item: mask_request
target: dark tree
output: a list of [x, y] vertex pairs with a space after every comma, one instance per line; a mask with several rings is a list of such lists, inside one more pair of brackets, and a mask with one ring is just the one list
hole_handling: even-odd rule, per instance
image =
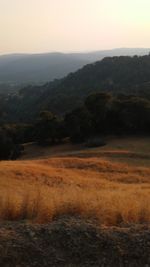
[[52, 143], [52, 144], [56, 142], [61, 139], [64, 133], [63, 132], [63, 128], [62, 121], [58, 119], [58, 117], [48, 111], [42, 111], [40, 114], [40, 116], [35, 126], [36, 136], [37, 140], [40, 144], [44, 144], [48, 142]]
[[70, 113], [66, 115], [65, 120], [66, 130], [67, 128], [68, 133], [71, 138], [71, 140], [75, 142], [79, 142], [84, 141], [86, 137], [87, 137], [91, 134], [92, 128], [92, 123], [90, 114], [86, 108], [85, 107], [81, 107], [81, 108], [76, 109]]

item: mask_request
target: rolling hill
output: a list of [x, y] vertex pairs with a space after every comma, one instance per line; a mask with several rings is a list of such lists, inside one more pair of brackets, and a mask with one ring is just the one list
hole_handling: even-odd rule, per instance
[[47, 81], [50, 81], [56, 78], [61, 78], [68, 74], [71, 71], [75, 71], [79, 68], [88, 63], [88, 60], [84, 59], [80, 59], [80, 57], [69, 54], [55, 53], [50, 53], [46, 54], [36, 54], [30, 55], [26, 54], [10, 55], [0, 56], [0, 82], [10, 84], [18, 84], [20, 85], [33, 83], [34, 84], [43, 83]]
[[[13, 54], [0, 56], [0, 90], [2, 91], [3, 87], [7, 85], [9, 89], [13, 89], [12, 86], [16, 86], [17, 88], [30, 83], [33, 84], [37, 84], [46, 82], [51, 81], [55, 79], [61, 78], [65, 76], [71, 72], [73, 72], [87, 64], [96, 61], [100, 60], [107, 56], [134, 55], [145, 55], [149, 53], [150, 49], [146, 48], [146, 49], [135, 48], [131, 49], [126, 48], [118, 49], [100, 51], [83, 53], [56, 53], [34, 54]], [[12, 88], [9, 88], [10, 84]]]
[[[138, 138], [133, 137], [108, 140], [109, 144], [105, 148], [85, 149], [81, 151], [76, 151], [77, 147], [71, 152], [67, 150], [68, 155], [62, 155], [61, 148], [51, 147], [45, 149], [50, 153], [44, 156], [42, 149], [40, 157], [34, 154], [34, 158], [31, 160], [31, 154], [26, 153], [26, 160], [21, 159], [16, 161], [0, 161], [0, 266], [27, 266], [31, 267], [52, 266], [73, 266], [114, 266], [118, 267], [123, 266], [133, 266], [144, 267], [148, 261], [150, 249], [150, 206], [145, 204], [150, 202], [150, 170], [149, 166], [150, 158], [150, 138], [146, 137]], [[57, 150], [57, 154], [53, 152]]]
[[145, 56], [122, 57], [107, 57], [100, 61], [85, 66], [74, 73], [71, 73], [64, 78], [39, 86], [28, 86], [22, 89], [19, 93], [2, 100], [3, 109], [7, 117], [13, 121], [25, 121], [32, 120], [42, 110], [49, 110], [57, 114], [61, 115], [81, 105], [86, 97], [90, 94], [97, 92], [110, 92], [113, 94], [124, 94], [129, 95], [133, 94], [148, 98], [150, 97], [150, 55]]

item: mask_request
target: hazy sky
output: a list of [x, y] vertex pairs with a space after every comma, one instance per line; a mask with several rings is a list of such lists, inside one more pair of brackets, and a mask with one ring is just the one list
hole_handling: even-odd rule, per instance
[[40, 52], [61, 51], [65, 52], [72, 51], [84, 51], [106, 49], [118, 47], [150, 47], [150, 0], [0, 0], [0, 54], [22, 52]]

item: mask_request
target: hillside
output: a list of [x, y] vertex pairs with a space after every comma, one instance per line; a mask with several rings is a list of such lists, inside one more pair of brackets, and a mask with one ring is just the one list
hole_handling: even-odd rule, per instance
[[57, 114], [61, 115], [81, 105], [86, 97], [90, 94], [97, 92], [112, 92], [112, 94], [134, 94], [150, 98], [150, 56], [143, 56], [139, 57], [135, 56], [133, 57], [109, 57], [95, 63], [89, 64], [76, 72], [70, 74], [65, 78], [48, 83], [42, 86], [29, 86], [22, 89], [18, 95], [7, 97], [2, 99], [2, 103], [4, 107], [4, 111], [8, 118], [14, 121], [16, 120], [27, 121], [33, 119], [42, 110], [49, 110]]
[[68, 73], [73, 72], [87, 64], [95, 61], [100, 60], [107, 56], [133, 55], [145, 55], [149, 53], [150, 49], [139, 49], [137, 48], [129, 49], [123, 48], [125, 49], [119, 49], [99, 51], [86, 53], [60, 53], [26, 54], [16, 54], [4, 55], [0, 56], [0, 92], [5, 90], [6, 85], [10, 92], [13, 87], [18, 88], [28, 84], [39, 84], [63, 77], [67, 75]]
[[141, 57], [121, 57], [105, 58], [101, 61], [91, 64], [87, 65], [81, 69], [74, 73], [69, 75], [63, 79], [53, 88], [50, 83], [49, 87], [41, 97], [41, 103], [43, 98], [44, 102], [42, 103], [43, 107], [45, 104], [47, 108], [53, 111], [62, 113], [80, 105], [82, 101], [86, 97], [90, 94], [96, 92], [107, 91], [111, 92], [115, 94], [143, 94], [150, 95], [150, 56], [145, 56]]
[[149, 206], [145, 206], [145, 202], [149, 202], [150, 195], [149, 192], [149, 179], [150, 171], [149, 167], [150, 155], [150, 139], [145, 137], [141, 138], [131, 138], [110, 139], [107, 146], [103, 148], [87, 149], [80, 147], [75, 148], [62, 147], [62, 149], [55, 147], [49, 147], [49, 155], [46, 147], [47, 155], [44, 156], [41, 149], [41, 157], [35, 153], [33, 157], [29, 152], [26, 156], [26, 160], [21, 159], [17, 161], [0, 161], [0, 196], [1, 200], [0, 211], [0, 219], [19, 220], [23, 217], [31, 221], [44, 222], [51, 222], [58, 216], [65, 214], [79, 215], [85, 218], [96, 218], [100, 224], [115, 226], [122, 223], [131, 223], [150, 222]]
[[46, 54], [26, 54], [8, 55], [0, 56], [0, 83], [11, 85], [12, 84], [19, 85], [23, 87], [23, 85], [32, 84], [39, 84], [59, 78], [61, 78], [68, 74], [71, 71], [76, 71], [76, 70], [89, 62], [88, 60], [80, 58], [80, 56], [76, 56], [72, 54], [54, 53], [48, 53]]
[[0, 161], [0, 168], [0, 261], [0, 265], [4, 267], [25, 266], [31, 267], [36, 266], [80, 266], [107, 266], [111, 267], [130, 266], [142, 267], [149, 263], [150, 241], [150, 207], [144, 204], [150, 202], [150, 183], [149, 179], [150, 173], [150, 137], [110, 138], [107, 147], [87, 149], [81, 147], [65, 146], [45, 148], [45, 152], [39, 148], [38, 155], [35, 146], [28, 144], [25, 150], [24, 158], [17, 161]]

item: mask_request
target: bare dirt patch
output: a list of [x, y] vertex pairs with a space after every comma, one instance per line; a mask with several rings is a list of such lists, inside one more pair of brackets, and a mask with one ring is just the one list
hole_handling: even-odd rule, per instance
[[[54, 266], [52, 267], [64, 266], [68, 267], [72, 266], [87, 267], [95, 266], [116, 267], [128, 267], [132, 266], [137, 267], [150, 266], [150, 229], [146, 226], [133, 226], [121, 228], [100, 228], [92, 221], [86, 220], [86, 221], [76, 218], [63, 218], [53, 222], [52, 224], [46, 225], [31, 225], [22, 223], [5, 223], [5, 225], [0, 224], [0, 266], [7, 267], [13, 267], [17, 266], [24, 267], [43, 267]], [[13, 231], [16, 234], [5, 236], [2, 232]]]

